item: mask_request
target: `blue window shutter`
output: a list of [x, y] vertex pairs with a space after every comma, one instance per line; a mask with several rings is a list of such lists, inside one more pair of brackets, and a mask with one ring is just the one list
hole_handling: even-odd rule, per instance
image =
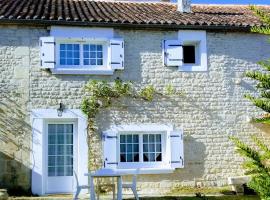
[[110, 64], [112, 69], [118, 69], [123, 70], [124, 68], [124, 43], [123, 39], [119, 38], [115, 38], [110, 40]]
[[103, 133], [103, 162], [104, 168], [109, 168], [116, 169], [118, 165], [118, 161], [117, 156], [118, 158], [117, 149], [117, 140], [118, 142], [117, 132], [113, 131], [107, 131]]
[[184, 166], [184, 156], [183, 132], [182, 130], [176, 130], [178, 131], [174, 131], [170, 132], [170, 136], [171, 150], [171, 167], [174, 168], [183, 168]]
[[40, 67], [44, 69], [50, 68], [48, 69], [54, 68], [56, 63], [55, 54], [55, 38], [53, 37], [41, 37], [39, 42], [40, 48], [40, 58], [41, 60]]
[[183, 53], [182, 42], [179, 40], [164, 40], [163, 43], [163, 62], [165, 66], [181, 66], [183, 62]]

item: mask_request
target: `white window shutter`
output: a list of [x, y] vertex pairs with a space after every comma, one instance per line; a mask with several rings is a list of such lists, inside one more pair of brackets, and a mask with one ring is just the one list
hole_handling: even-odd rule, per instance
[[176, 131], [172, 131], [170, 134], [171, 152], [171, 167], [174, 168], [183, 168], [184, 166], [184, 157], [183, 140], [183, 132], [182, 130], [178, 130]]
[[163, 61], [165, 66], [181, 66], [183, 62], [183, 51], [182, 42], [179, 40], [164, 40], [163, 43]]
[[110, 64], [112, 69], [124, 69], [124, 43], [123, 39], [119, 38], [115, 38], [110, 40], [110, 53], [111, 57], [110, 60]]
[[54, 68], [55, 66], [55, 38], [53, 37], [41, 37], [40, 40], [39, 44], [40, 46], [40, 52], [41, 66], [39, 67], [47, 69], [48, 68]]
[[113, 131], [108, 131], [103, 133], [103, 142], [104, 140], [103, 147], [103, 156], [104, 160], [103, 162], [104, 168], [111, 168], [116, 169], [118, 165], [117, 152], [117, 140], [118, 142], [117, 132]]

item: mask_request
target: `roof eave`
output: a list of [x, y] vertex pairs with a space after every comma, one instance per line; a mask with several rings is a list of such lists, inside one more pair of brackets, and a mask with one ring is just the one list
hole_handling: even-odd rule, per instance
[[125, 28], [134, 28], [139, 29], [143, 28], [156, 29], [169, 29], [173, 30], [182, 29], [205, 30], [231, 31], [239, 31], [250, 32], [251, 26], [242, 26], [220, 25], [186, 25], [180, 24], [182, 25], [174, 24], [141, 24], [123, 23], [101, 22], [89, 22], [75, 21], [53, 20], [35, 20], [13, 19], [0, 19], [0, 25], [3, 24], [25, 25], [46, 26], [58, 25], [71, 26], [83, 26], [104, 27]]

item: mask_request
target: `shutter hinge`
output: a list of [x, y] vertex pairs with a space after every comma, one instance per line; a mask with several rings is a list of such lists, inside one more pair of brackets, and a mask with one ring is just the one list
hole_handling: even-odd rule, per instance
[[170, 135], [170, 137], [181, 137], [178, 135]]
[[172, 45], [167, 45], [170, 46], [183, 46], [180, 44], [170, 44]]
[[107, 162], [108, 165], [118, 165], [118, 162]]
[[182, 162], [182, 166], [184, 166], [184, 160], [180, 155], [180, 159]]
[[55, 45], [57, 43], [53, 42], [44, 42], [44, 44], [54, 44]]
[[111, 139], [116, 138], [117, 139], [119, 137], [115, 136], [106, 136], [106, 138]]

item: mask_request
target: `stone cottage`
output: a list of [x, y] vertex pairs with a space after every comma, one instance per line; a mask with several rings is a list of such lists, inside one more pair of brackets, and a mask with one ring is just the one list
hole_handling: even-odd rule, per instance
[[[262, 113], [242, 96], [247, 92], [257, 92], [253, 88], [254, 83], [243, 77], [245, 71], [259, 69], [257, 62], [269, 58], [270, 47], [267, 43], [267, 36], [251, 33], [250, 28], [254, 26], [261, 26], [262, 22], [249, 10], [248, 6], [236, 5], [191, 5], [189, 1], [180, 0], [176, 3], [164, 2], [98, 1], [84, 0], [0, 0], [0, 7], [0, 135], [1, 139], [0, 168], [0, 186], [10, 188], [19, 186], [25, 189], [30, 188], [34, 194], [43, 195], [53, 193], [71, 193], [75, 186], [73, 175], [75, 171], [81, 184], [88, 183], [84, 173], [97, 163], [108, 168], [139, 169], [145, 175], [139, 175], [138, 185], [142, 193], [166, 193], [180, 186], [194, 186], [197, 179], [205, 186], [226, 186], [228, 177], [242, 175], [243, 171], [240, 165], [243, 159], [234, 152], [234, 146], [227, 138], [234, 134], [249, 143], [249, 136], [254, 134], [268, 143], [270, 138], [266, 130], [251, 123], [249, 119]], [[118, 78], [125, 81], [131, 81], [139, 87], [152, 85], [159, 91], [163, 91], [168, 84], [184, 94], [167, 98], [154, 98], [152, 102], [122, 100], [126, 107], [116, 106], [102, 110], [96, 117], [98, 131], [87, 140], [87, 118], [80, 110], [85, 84], [90, 80], [103, 80], [111, 82]], [[270, 10], [269, 5], [260, 8]]]

